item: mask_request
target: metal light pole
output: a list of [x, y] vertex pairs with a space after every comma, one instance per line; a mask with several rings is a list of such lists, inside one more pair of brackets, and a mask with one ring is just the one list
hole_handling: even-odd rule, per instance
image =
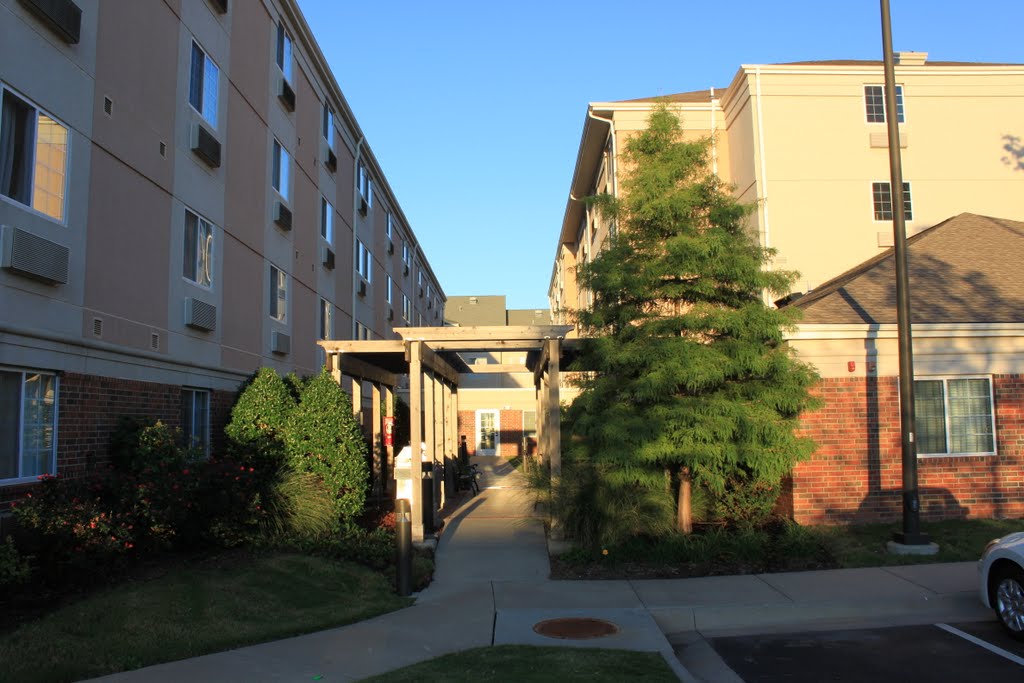
[[920, 509], [918, 492], [917, 456], [915, 436], [915, 424], [912, 339], [905, 225], [905, 214], [895, 79], [889, 1], [881, 0], [882, 34], [885, 82], [885, 109], [888, 132], [890, 171], [890, 194], [893, 211], [893, 219], [896, 283], [900, 402], [901, 414], [903, 530], [894, 534], [894, 542], [910, 546], [929, 544], [929, 539], [920, 530]]

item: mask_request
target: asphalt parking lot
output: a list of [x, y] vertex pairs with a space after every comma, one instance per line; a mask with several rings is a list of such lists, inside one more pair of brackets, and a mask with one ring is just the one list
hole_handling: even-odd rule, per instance
[[746, 683], [820, 683], [826, 681], [849, 683], [875, 683], [881, 681], [947, 682], [952, 681], [1024, 681], [1024, 644], [1007, 636], [996, 621], [924, 625], [709, 638], [708, 642], [719, 656]]

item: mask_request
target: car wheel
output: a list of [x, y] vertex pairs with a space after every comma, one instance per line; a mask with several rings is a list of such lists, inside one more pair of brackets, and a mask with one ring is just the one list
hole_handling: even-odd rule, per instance
[[1019, 640], [1024, 640], [1024, 571], [1019, 567], [1008, 567], [1001, 570], [997, 576], [995, 582], [993, 606], [996, 616], [1009, 634]]

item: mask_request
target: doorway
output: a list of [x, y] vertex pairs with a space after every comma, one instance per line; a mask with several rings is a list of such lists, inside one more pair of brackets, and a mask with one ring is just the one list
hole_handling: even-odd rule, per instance
[[499, 410], [476, 410], [476, 455], [489, 456], [496, 456], [500, 445], [499, 426]]

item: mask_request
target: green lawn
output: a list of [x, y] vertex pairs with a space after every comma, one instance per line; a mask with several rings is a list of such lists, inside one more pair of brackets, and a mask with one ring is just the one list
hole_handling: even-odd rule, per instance
[[629, 681], [676, 683], [678, 679], [661, 656], [657, 654], [604, 649], [515, 646], [508, 645], [480, 648], [444, 656], [366, 680], [362, 683], [421, 683], [425, 681], [444, 681], [448, 683], [479, 683], [513, 681], [520, 683], [551, 681], [587, 681], [591, 683], [618, 683]]
[[348, 624], [407, 606], [412, 600], [397, 597], [384, 576], [354, 564], [309, 556], [280, 555], [238, 558], [224, 566], [174, 569], [159, 578], [130, 582], [86, 597], [17, 628], [0, 638], [0, 681], [17, 681], [21, 683], [72, 681]]

